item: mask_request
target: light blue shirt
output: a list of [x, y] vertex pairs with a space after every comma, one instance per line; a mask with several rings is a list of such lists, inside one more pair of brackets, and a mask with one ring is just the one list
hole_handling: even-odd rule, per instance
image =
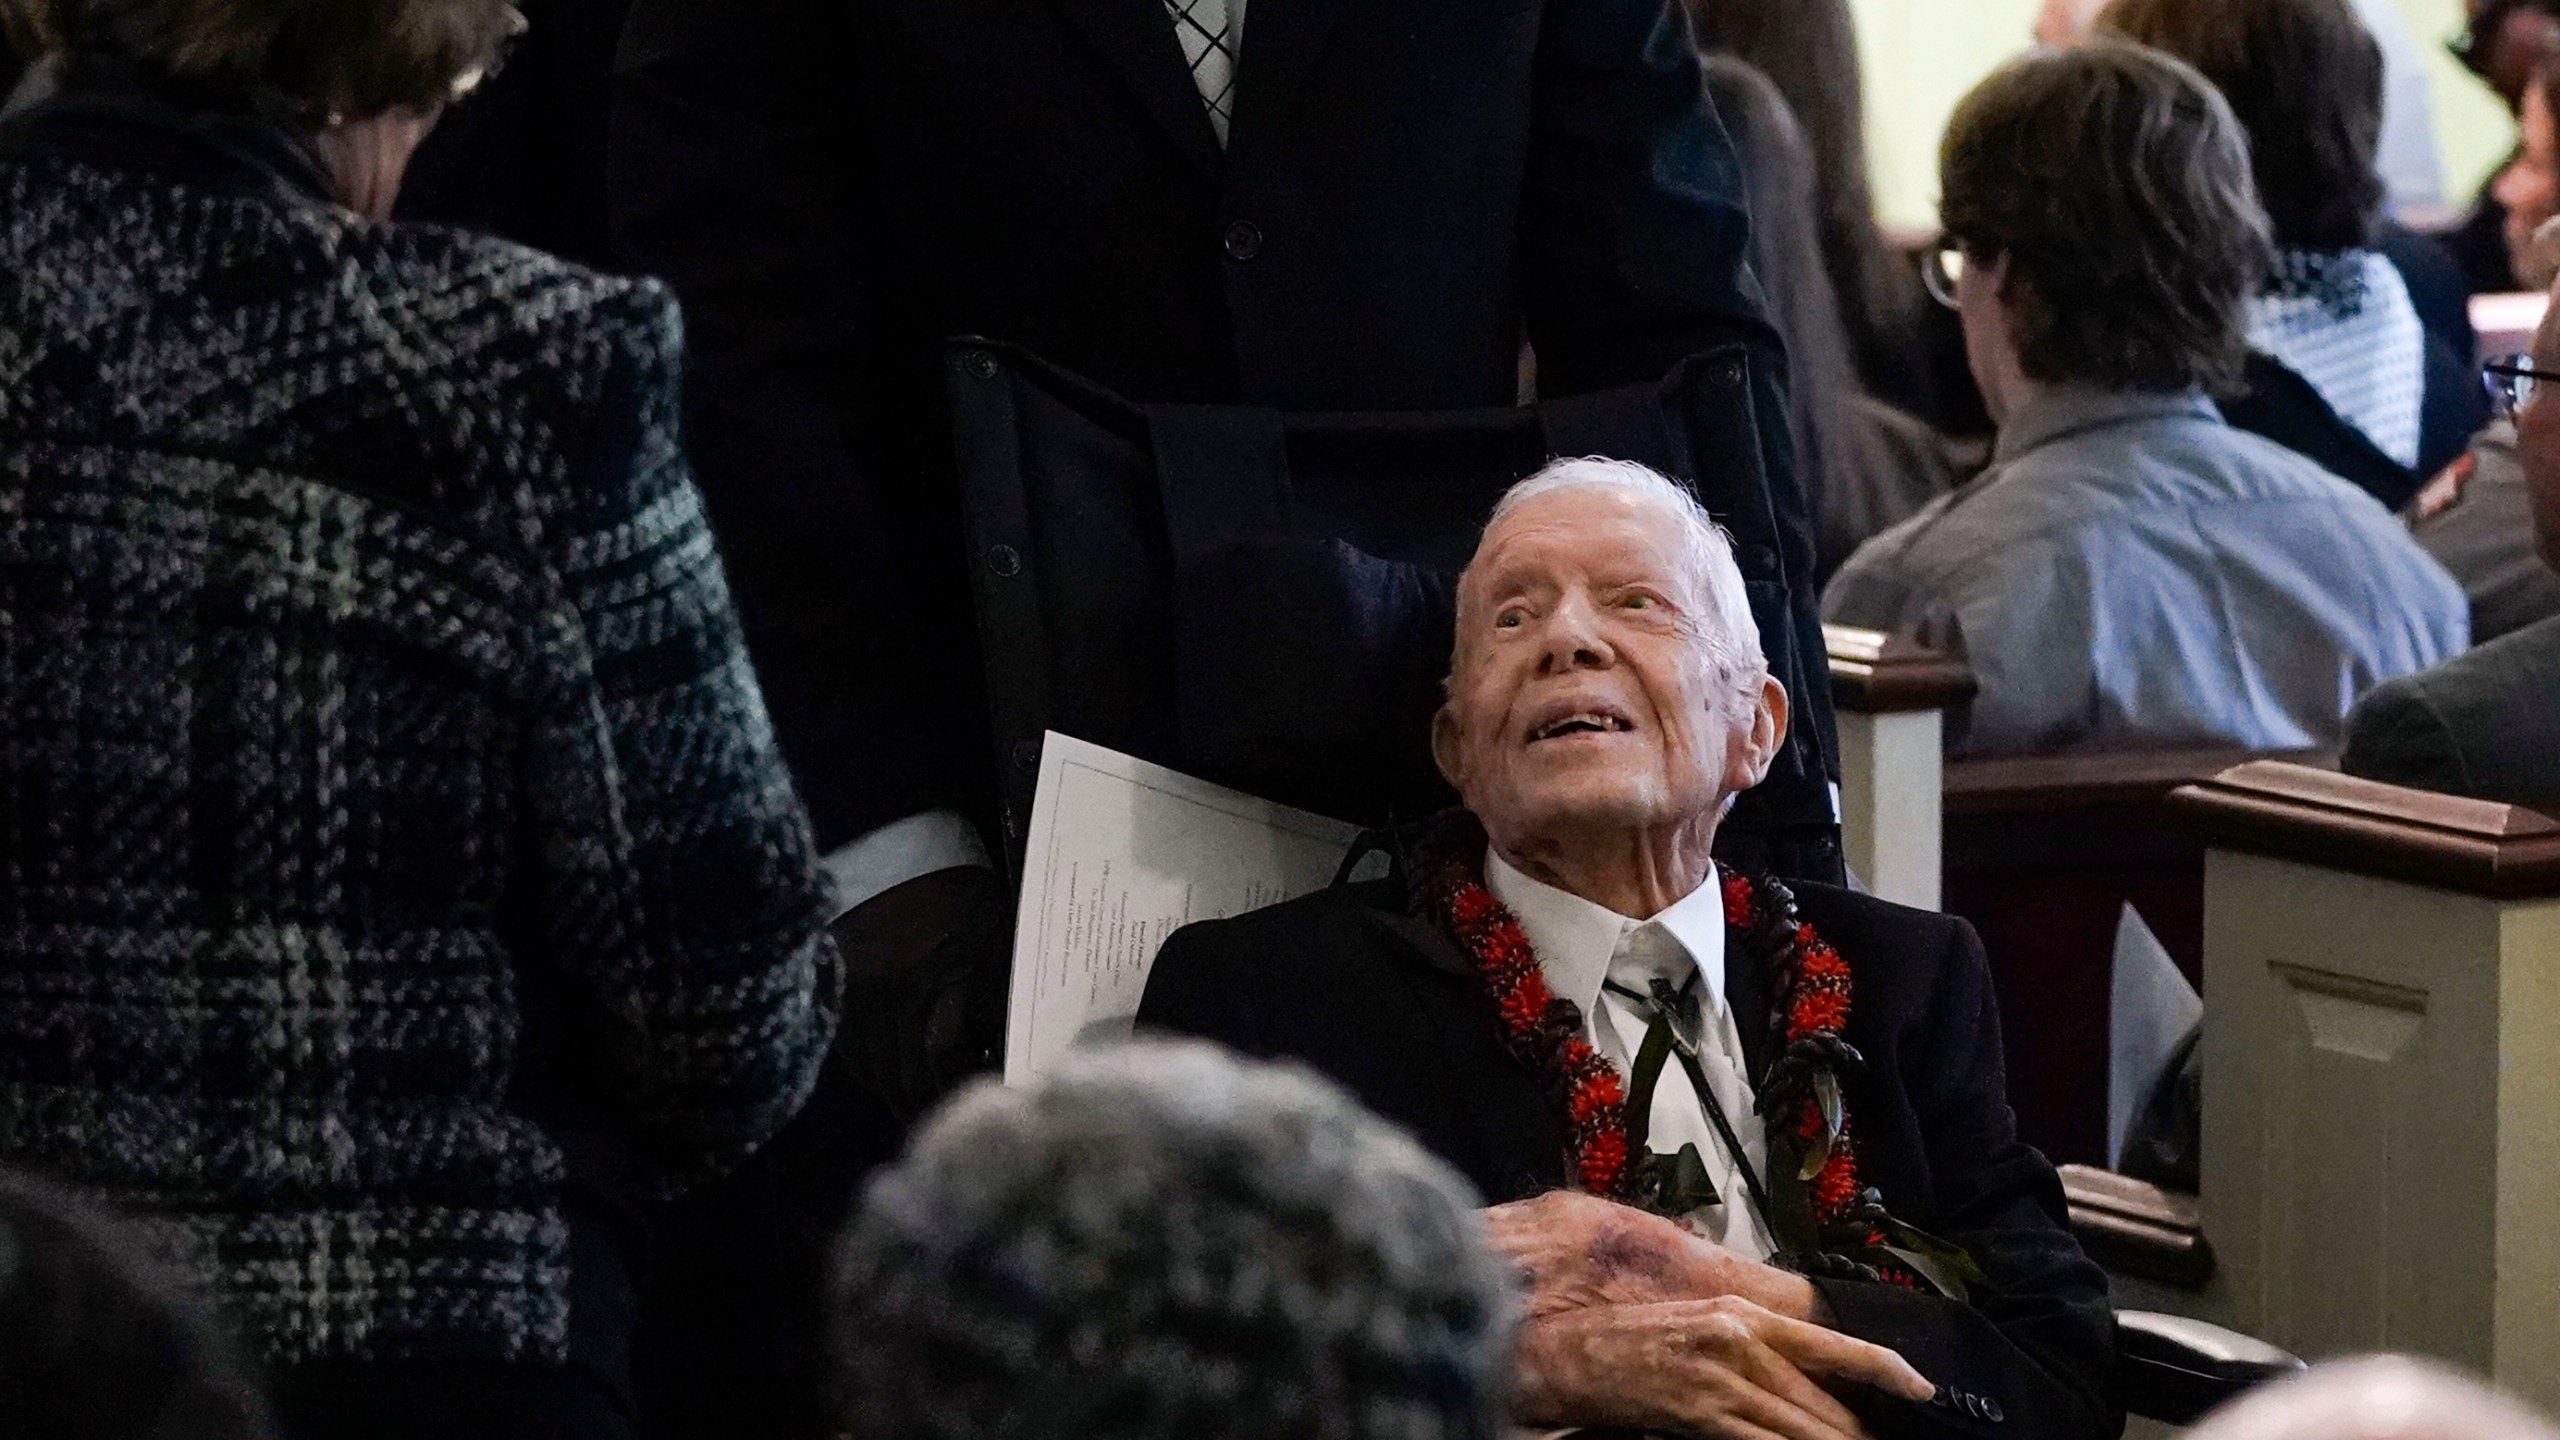
[[1949, 715], [1951, 753], [2061, 753], [2226, 743], [2267, 750], [2334, 744], [2347, 708], [2372, 685], [2434, 665], [2468, 647], [2468, 612], [2461, 589], [2381, 504], [2292, 451], [2227, 425], [2203, 395], [2115, 393], [2060, 386], [2040, 393], [2003, 428], [1989, 471], [1858, 549], [1824, 594], [1825, 620], [1911, 637], [1966, 656], [1981, 686], [1968, 711]]

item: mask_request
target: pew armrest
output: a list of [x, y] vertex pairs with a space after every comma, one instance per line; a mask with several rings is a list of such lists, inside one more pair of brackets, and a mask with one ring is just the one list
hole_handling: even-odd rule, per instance
[[2198, 1200], [2130, 1177], [2084, 1165], [2059, 1166], [2074, 1235], [2093, 1259], [2109, 1270], [2186, 1289], [2200, 1289], [2215, 1270], [2215, 1257], [2203, 1230]]
[[1823, 626], [1835, 706], [1846, 712], [1877, 715], [1942, 710], [1974, 697], [1978, 683], [1963, 659], [1881, 632], [1837, 625]]
[[2560, 819], [2514, 805], [2434, 793], [2272, 761], [2259, 761], [2235, 767], [2173, 793], [2169, 807], [2211, 846], [2499, 900], [2544, 899], [2560, 895]]
[[2176, 1425], [2190, 1425], [2210, 1410], [2254, 1386], [2301, 1371], [2305, 1363], [2287, 1351], [2231, 1330], [2191, 1318], [2144, 1311], [2116, 1312], [2121, 1377], [2127, 1408], [2135, 1414]]

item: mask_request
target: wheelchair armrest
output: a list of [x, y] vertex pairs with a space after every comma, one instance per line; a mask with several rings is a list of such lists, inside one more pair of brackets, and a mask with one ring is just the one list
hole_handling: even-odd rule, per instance
[[2186, 1317], [2143, 1311], [2120, 1311], [2116, 1313], [2121, 1374], [2126, 1406], [2134, 1414], [2176, 1425], [2191, 1424], [2212, 1408], [2255, 1386], [2305, 1369], [2302, 1360], [2275, 1346], [2228, 1329]]

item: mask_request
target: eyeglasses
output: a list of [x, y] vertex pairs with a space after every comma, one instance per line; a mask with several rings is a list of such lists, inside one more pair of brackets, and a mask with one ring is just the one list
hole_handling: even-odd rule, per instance
[[1957, 287], [1966, 269], [1965, 251], [1961, 243], [1950, 238], [1943, 239], [1924, 254], [1921, 265], [1922, 278], [1929, 294], [1936, 302], [1949, 309], [1959, 308]]
[[2482, 376], [2496, 411], [2502, 418], [2513, 418], [2538, 392], [2543, 382], [2560, 383], [2560, 373], [2535, 367], [2529, 354], [2515, 354], [2495, 358], [2482, 366]]

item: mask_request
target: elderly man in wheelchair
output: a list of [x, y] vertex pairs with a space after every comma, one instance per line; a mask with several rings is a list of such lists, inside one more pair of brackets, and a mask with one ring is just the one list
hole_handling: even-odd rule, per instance
[[1769, 674], [1727, 539], [1685, 489], [1640, 465], [1569, 459], [1520, 483], [1499, 504], [1459, 585], [1456, 643], [1432, 750], [1464, 808], [1394, 838], [1391, 876], [1176, 932], [1156, 961], [1139, 1022], [1313, 1064], [1459, 1168], [1492, 1200], [1491, 1234], [1521, 1268], [1529, 1291], [1514, 1405], [1524, 1425], [1807, 1440], [1873, 1435], [2114, 1437], [2123, 1425], [2117, 1330], [2104, 1276], [2073, 1241], [2054, 1169], [2018, 1139], [2007, 1103], [1996, 1005], [1980, 943], [1961, 920], [1718, 865], [1710, 851], [1733, 798], [1762, 780], [1789, 724], [1787, 691]]

